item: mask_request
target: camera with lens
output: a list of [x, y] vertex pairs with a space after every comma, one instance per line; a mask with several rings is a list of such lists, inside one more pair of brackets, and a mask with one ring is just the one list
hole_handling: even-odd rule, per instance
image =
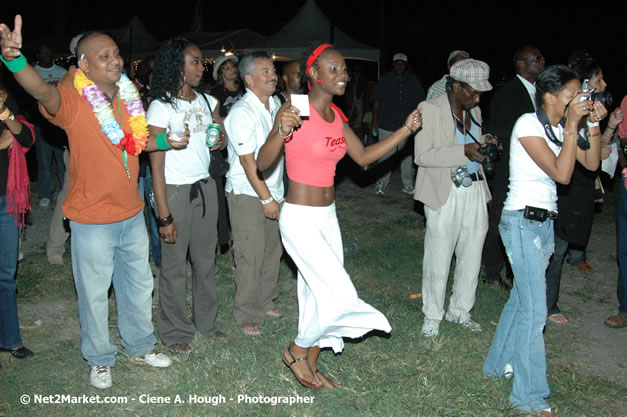
[[499, 158], [500, 154], [499, 150], [497, 145], [492, 143], [488, 143], [478, 148], [479, 153], [485, 156], [485, 158], [482, 164], [486, 176], [490, 176], [494, 174], [495, 168], [495, 161]]
[[460, 186], [469, 187], [473, 182], [471, 177], [467, 170], [467, 166], [460, 166], [456, 168], [451, 172], [451, 178], [455, 186], [459, 188]]
[[590, 95], [590, 99], [593, 101], [598, 101], [602, 103], [605, 108], [609, 110], [612, 105], [613, 99], [611, 93], [606, 91], [602, 91], [604, 92], [594, 92]]
[[590, 97], [581, 97], [580, 101], [590, 100], [594, 101], [598, 101], [602, 103], [607, 110], [611, 107], [613, 99], [611, 93], [606, 91], [600, 92], [595, 92], [595, 89], [589, 89], [589, 79], [585, 79], [582, 84], [580, 92], [586, 93], [590, 93]]

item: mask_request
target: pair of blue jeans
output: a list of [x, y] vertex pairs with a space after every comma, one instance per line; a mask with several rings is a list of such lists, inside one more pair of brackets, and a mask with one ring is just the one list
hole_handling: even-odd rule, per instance
[[618, 185], [619, 190], [619, 194], [617, 212], [617, 254], [619, 267], [617, 291], [617, 295], [619, 303], [619, 313], [627, 317], [627, 230], [627, 190], [624, 183], [624, 178], [622, 178]]
[[152, 321], [152, 301], [153, 279], [148, 260], [148, 239], [143, 212], [141, 212], [126, 220], [108, 224], [82, 224], [70, 220], [71, 234], [72, 265], [78, 301], [79, 316], [81, 327], [81, 353], [90, 366], [102, 365], [110, 367], [114, 366], [117, 347], [110, 342], [108, 320], [108, 289], [113, 284], [117, 308], [118, 326], [122, 345], [129, 357], [151, 352], [156, 343]]
[[18, 259], [19, 229], [15, 222], [14, 217], [7, 213], [6, 196], [2, 195], [0, 198], [0, 348], [9, 349], [22, 346], [22, 342], [19, 331], [19, 325], [17, 311], [16, 282], [15, 277]]
[[516, 408], [530, 413], [543, 411], [549, 407], [545, 400], [550, 394], [546, 373], [546, 361], [543, 331], [547, 317], [545, 272], [554, 247], [553, 220], [541, 222], [525, 219], [522, 211], [503, 211], [499, 228], [514, 275], [514, 282], [510, 297], [503, 309], [490, 351], [482, 369], [487, 376], [504, 376], [504, 366], [509, 363], [513, 368], [514, 374], [513, 389], [508, 401]]

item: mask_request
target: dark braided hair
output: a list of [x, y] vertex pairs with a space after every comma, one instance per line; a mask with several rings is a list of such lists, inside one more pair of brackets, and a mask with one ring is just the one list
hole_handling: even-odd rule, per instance
[[[184, 83], [184, 66], [185, 48], [196, 45], [184, 38], [177, 37], [168, 40], [161, 46], [156, 57], [153, 70], [150, 95], [152, 100], [158, 100], [164, 103], [169, 104], [176, 108], [176, 98]], [[202, 88], [200, 85], [196, 87], [192, 87], [197, 93], [202, 94]]]

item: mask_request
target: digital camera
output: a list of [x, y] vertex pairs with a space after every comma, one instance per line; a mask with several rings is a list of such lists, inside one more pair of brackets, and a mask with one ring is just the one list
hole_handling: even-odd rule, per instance
[[456, 168], [451, 172], [451, 178], [455, 186], [459, 188], [460, 186], [469, 187], [473, 182], [471, 177], [467, 170], [467, 166], [460, 166]]
[[490, 176], [494, 174], [495, 168], [495, 161], [499, 158], [500, 154], [497, 144], [489, 143], [479, 147], [478, 152], [485, 156], [485, 158], [482, 164], [484, 169], [485, 176]]

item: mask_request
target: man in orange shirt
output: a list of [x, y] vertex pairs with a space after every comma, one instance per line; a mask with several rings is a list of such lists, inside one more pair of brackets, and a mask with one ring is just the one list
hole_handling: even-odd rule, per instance
[[[79, 69], [70, 71], [57, 87], [47, 84], [20, 54], [22, 18], [17, 15], [14, 30], [0, 23], [0, 44], [2, 48], [2, 60], [20, 85], [39, 102], [42, 113], [53, 123], [66, 131], [71, 151], [70, 155], [67, 197], [63, 205], [63, 215], [71, 221], [72, 262], [81, 327], [81, 351], [89, 366], [90, 383], [97, 388], [109, 388], [112, 384], [111, 369], [114, 365], [117, 347], [110, 342], [108, 324], [108, 289], [113, 284], [116, 299], [121, 343], [128, 355], [138, 362], [156, 367], [168, 367], [172, 361], [164, 354], [152, 352], [156, 343], [152, 321], [152, 302], [153, 280], [148, 261], [148, 239], [143, 214], [143, 203], [138, 193], [138, 155], [146, 145], [147, 129], [144, 111], [135, 88], [122, 71], [122, 62], [117, 45], [109, 36], [94, 32], [82, 37], [76, 48]], [[154, 151], [157, 145], [153, 143], [147, 146]]]

